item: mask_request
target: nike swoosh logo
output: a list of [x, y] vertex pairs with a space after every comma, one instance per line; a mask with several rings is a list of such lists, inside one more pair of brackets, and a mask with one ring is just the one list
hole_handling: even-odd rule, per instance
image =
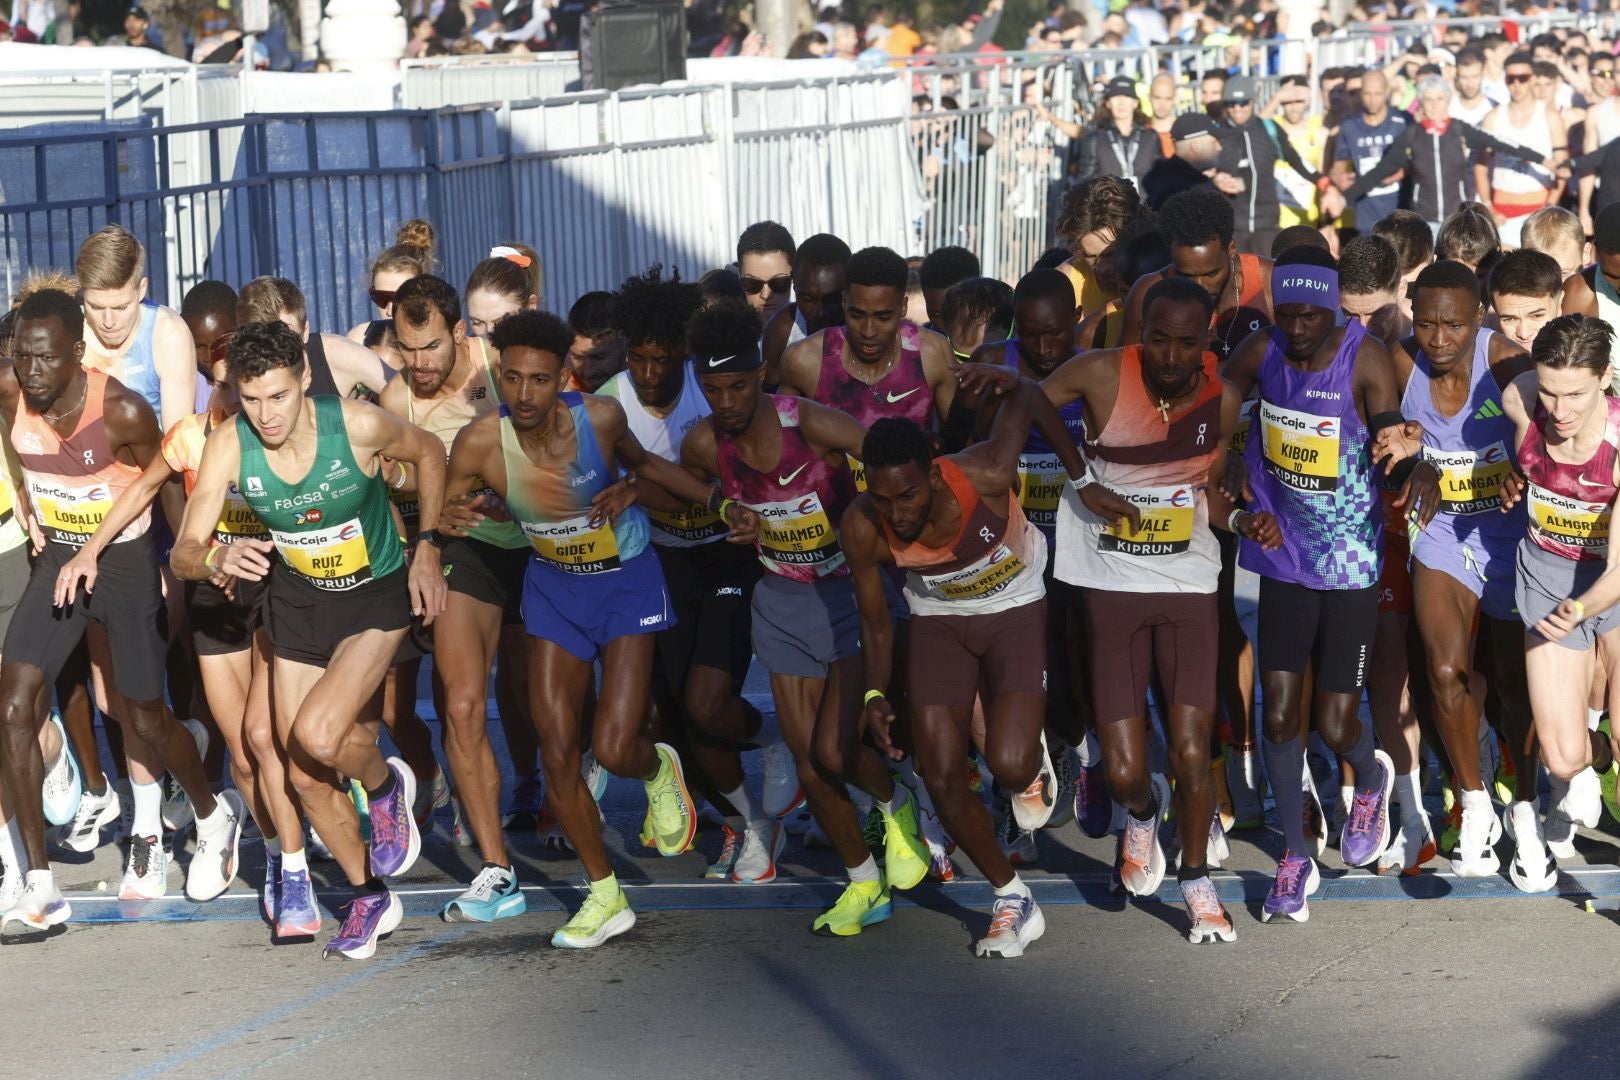
[[780, 486], [785, 486], [790, 483], [808, 466], [809, 462], [806, 462], [789, 474], [785, 476], [779, 476], [778, 481]]
[[898, 395], [892, 392], [886, 393], [886, 399], [889, 404], [894, 404], [917, 392], [921, 387], [916, 387]]
[[736, 353], [725, 357], [708, 360], [708, 367], [715, 368], [735, 358]]
[[1583, 486], [1598, 488], [1606, 488], [1608, 485], [1598, 482], [1587, 481], [1583, 475], [1577, 475], [1577, 483]]

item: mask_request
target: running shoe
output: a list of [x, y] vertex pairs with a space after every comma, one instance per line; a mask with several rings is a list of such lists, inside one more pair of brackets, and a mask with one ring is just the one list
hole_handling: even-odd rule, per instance
[[1508, 877], [1521, 892], [1540, 893], [1549, 891], [1556, 886], [1557, 866], [1547, 846], [1540, 817], [1534, 802], [1512, 801], [1503, 813], [1503, 827], [1514, 845], [1514, 853], [1509, 865]]
[[1057, 751], [1052, 758], [1056, 776], [1056, 799], [1050, 817], [1043, 827], [1047, 829], [1059, 829], [1075, 819], [1075, 792], [1078, 774], [1078, 756], [1075, 750], [1059, 741]]
[[1230, 844], [1218, 810], [1212, 817], [1206, 852], [1206, 865], [1211, 868], [1220, 869], [1231, 855]]
[[75, 820], [82, 794], [82, 782], [79, 768], [59, 714], [53, 709], [48, 719], [57, 729], [61, 739], [61, 749], [54, 761], [46, 767], [42, 788], [44, 816], [48, 824], [54, 826], [67, 825]]
[[674, 748], [665, 743], [655, 743], [659, 764], [655, 777], [645, 782], [649, 809], [651, 830], [658, 852], [665, 857], [677, 856], [690, 848], [697, 832], [696, 809], [685, 781], [680, 759]]
[[1495, 797], [1507, 808], [1516, 800], [1516, 773], [1506, 740], [1499, 735], [1497, 737], [1498, 763], [1494, 778]]
[[87, 791], [82, 794], [75, 814], [71, 823], [62, 827], [58, 835], [60, 843], [68, 849], [82, 854], [92, 852], [100, 846], [102, 828], [118, 820], [121, 815], [121, 800], [115, 787], [110, 782], [100, 795]]
[[362, 842], [369, 844], [372, 836], [369, 797], [363, 786], [358, 780], [351, 778], [348, 783], [348, 796], [357, 813], [359, 835]]
[[1402, 823], [1388, 847], [1380, 857], [1377, 867], [1379, 873], [1396, 871], [1405, 876], [1417, 876], [1425, 865], [1437, 856], [1437, 845], [1425, 819], [1421, 825]]
[[1013, 958], [1022, 956], [1026, 947], [1044, 934], [1045, 924], [1041, 911], [1031, 895], [999, 896], [994, 903], [989, 929], [986, 936], [975, 942], [975, 955], [982, 958], [994, 957]]
[[451, 801], [452, 815], [451, 834], [454, 844], [461, 848], [469, 848], [476, 845], [476, 839], [466, 818], [463, 805], [459, 797], [452, 793]]
[[372, 874], [379, 878], [399, 875], [409, 870], [420, 854], [421, 836], [411, 810], [415, 800], [416, 780], [413, 771], [399, 757], [389, 757], [386, 763], [394, 775], [394, 785], [388, 795], [371, 800], [370, 815], [372, 830], [369, 846]]
[[509, 810], [502, 818], [503, 828], [514, 831], [536, 829], [542, 805], [543, 787], [542, 774], [537, 770], [522, 777], [515, 786]]
[[513, 868], [486, 865], [479, 872], [465, 891], [447, 903], [440, 915], [445, 922], [472, 922], [487, 923], [520, 915], [526, 911], [527, 903]]
[[1374, 777], [1372, 791], [1355, 791], [1342, 834], [1340, 853], [1346, 866], [1359, 867], [1375, 863], [1389, 843], [1390, 835], [1389, 807], [1394, 777], [1393, 762], [1383, 750], [1374, 750], [1375, 768], [1381, 772]]
[[[1460, 802], [1461, 824], [1456, 855], [1452, 859], [1452, 870], [1460, 877], [1486, 877], [1496, 874], [1500, 864], [1493, 847], [1500, 840], [1502, 824], [1490, 802], [1487, 794], [1483, 791], [1476, 793], [1464, 792]], [[1468, 800], [1467, 794], [1478, 794], [1478, 800]]]
[[731, 877], [734, 882], [749, 884], [766, 884], [777, 878], [777, 860], [784, 848], [786, 836], [785, 831], [777, 820], [768, 818], [749, 823], [745, 830], [740, 850], [736, 858]]
[[1305, 837], [1313, 843], [1313, 857], [1320, 858], [1327, 848], [1328, 825], [1312, 774], [1308, 768], [1303, 774], [1303, 789], [1304, 797], [1303, 808]]
[[0, 913], [8, 911], [20, 901], [25, 887], [25, 875], [15, 862], [7, 862], [0, 866]]
[[1236, 821], [1236, 817], [1232, 794], [1228, 781], [1224, 756], [1213, 758], [1211, 765], [1217, 813], [1223, 833], [1232, 829]]
[[1227, 782], [1231, 794], [1234, 819], [1233, 830], [1260, 828], [1264, 823], [1264, 799], [1265, 783], [1258, 749], [1252, 746], [1241, 748], [1233, 746], [1227, 748], [1224, 757]]
[[1157, 892], [1166, 871], [1166, 861], [1159, 835], [1159, 818], [1156, 812], [1147, 821], [1139, 820], [1133, 815], [1127, 814], [1125, 827], [1120, 835], [1117, 845], [1116, 863], [1122, 885], [1127, 894], [1138, 897], [1150, 896]]
[[279, 876], [278, 893], [278, 908], [275, 926], [275, 937], [280, 938], [311, 937], [320, 932], [322, 919], [314, 901], [312, 884], [307, 870], [283, 870]]
[[1462, 810], [1460, 802], [1453, 799], [1446, 810], [1444, 817], [1444, 826], [1439, 841], [1438, 852], [1449, 855], [1455, 853], [1459, 842], [1462, 820]]
[[1579, 772], [1567, 782], [1567, 788], [1558, 806], [1559, 810], [1577, 826], [1593, 828], [1600, 823], [1604, 799], [1603, 782], [1590, 766]]
[[70, 905], [57, 888], [52, 873], [48, 870], [27, 872], [20, 899], [0, 916], [0, 937], [9, 942], [22, 942], [41, 939], [49, 934], [53, 928], [67, 921], [72, 914]]
[[1220, 901], [1213, 883], [1207, 875], [1195, 879], [1181, 882], [1180, 886], [1191, 920], [1188, 936], [1189, 943], [1200, 944], [1207, 941], [1235, 942], [1235, 930], [1229, 916]]
[[946, 833], [931, 800], [927, 795], [925, 785], [920, 785], [917, 794], [919, 802], [918, 818], [922, 836], [928, 847], [930, 864], [929, 877], [938, 882], [947, 883], [955, 880], [954, 865], [950, 857], [955, 848], [954, 840]]
[[849, 883], [834, 906], [816, 918], [811, 926], [814, 933], [844, 937], [857, 936], [865, 927], [888, 920], [892, 913], [889, 887], [884, 878], [873, 881], [853, 881]]
[[[875, 858], [882, 859], [885, 854], [885, 825], [883, 816], [875, 805], [866, 810], [863, 820], [863, 841]], [[834, 846], [824, 835], [817, 839], [827, 839], [828, 848]]]
[[1004, 853], [1014, 867], [1032, 867], [1038, 862], [1038, 850], [1034, 832], [1021, 830], [1013, 816], [1010, 803], [1005, 800], [999, 800], [999, 808], [996, 815], [998, 839]]
[[335, 861], [335, 857], [331, 851], [312, 824], [307, 826], [307, 841], [306, 848], [310, 858], [320, 861], [329, 862]]
[[1082, 832], [1091, 839], [1100, 839], [1110, 832], [1114, 817], [1115, 807], [1106, 785], [1104, 765], [1098, 752], [1092, 764], [1080, 766], [1075, 779], [1074, 808], [1075, 817]]
[[1553, 780], [1551, 785], [1552, 793], [1549, 800], [1549, 808], [1545, 816], [1544, 837], [1549, 851], [1558, 859], [1569, 859], [1574, 857], [1576, 853], [1574, 841], [1576, 833], [1576, 827], [1572, 821], [1557, 808], [1563, 788], [1559, 781]]
[[261, 914], [264, 919], [273, 929], [276, 925], [279, 908], [279, 895], [281, 871], [281, 858], [279, 854], [267, 852], [264, 874], [260, 888]]
[[135, 836], [131, 841], [119, 895], [120, 900], [133, 901], [159, 899], [166, 895], [169, 854], [158, 836], [143, 837]]
[[[403, 919], [403, 905], [394, 893], [385, 889], [379, 893], [369, 893], [354, 897], [347, 905], [347, 913], [338, 932], [323, 948], [323, 959], [336, 955], [355, 960], [368, 959], [374, 955], [378, 940], [394, 931]], [[402, 803], [407, 813], [410, 803], [407, 799]], [[408, 773], [408, 767], [401, 766]]]
[[703, 877], [714, 880], [730, 880], [743, 839], [743, 833], [734, 829], [728, 824], [723, 823], [721, 829], [722, 847], [715, 860], [706, 869]]
[[554, 933], [552, 943], [555, 948], [582, 949], [597, 947], [614, 937], [626, 932], [634, 926], [636, 918], [621, 887], [615, 881], [610, 891], [594, 882], [581, 907], [569, 921]]
[[[642, 847], [649, 849], [656, 849], [656, 842], [653, 835], [652, 826], [652, 810], [650, 802], [646, 809], [641, 827], [638, 836], [638, 841]], [[558, 827], [560, 833], [560, 823]], [[573, 850], [570, 845], [569, 850]]]
[[763, 780], [762, 800], [764, 812], [774, 818], [782, 818], [805, 803], [806, 798], [803, 786], [798, 775], [796, 762], [792, 752], [784, 740], [778, 739], [765, 745], [762, 750]]
[[[1603, 804], [1607, 808], [1612, 819], [1620, 822], [1620, 796], [1617, 796], [1617, 786], [1620, 786], [1620, 758], [1612, 759], [1609, 767], [1599, 777], [1599, 787]], [[1599, 723], [1596, 730], [1606, 739], [1610, 739], [1610, 721], [1606, 715]]]
[[242, 825], [247, 816], [245, 805], [240, 795], [235, 790], [225, 790], [216, 797], [217, 810], [213, 820], [196, 819], [196, 850], [187, 871], [185, 891], [188, 898], [199, 903], [217, 898], [227, 890], [237, 872]]
[[984, 784], [983, 774], [977, 757], [969, 756], [966, 764], [969, 789], [976, 794], [983, 794]]
[[449, 781], [444, 771], [441, 767], [430, 782], [424, 786], [419, 786], [413, 805], [413, 814], [420, 829], [431, 830], [433, 816], [436, 811], [450, 804], [451, 792]]
[[1276, 877], [1263, 905], [1261, 916], [1263, 922], [1269, 922], [1273, 917], [1280, 916], [1302, 923], [1309, 920], [1308, 898], [1320, 889], [1320, 877], [1316, 862], [1311, 858], [1286, 852], [1279, 864]]
[[[917, 816], [916, 798], [908, 795], [903, 805], [897, 807], [892, 815], [883, 813], [884, 835], [883, 847], [886, 879], [889, 887], [902, 890], [913, 888], [927, 877], [931, 864], [929, 849], [921, 836]], [[904, 790], [896, 781], [896, 795]]]
[[600, 804], [606, 793], [610, 775], [599, 763], [593, 751], [587, 749], [582, 755], [581, 776], [594, 801]]
[[[162, 822], [165, 829], [172, 832], [179, 832], [193, 821], [194, 811], [190, 801], [179, 781], [170, 773], [164, 775], [164, 800], [162, 810]], [[193, 738], [200, 758], [206, 758], [209, 744], [208, 731], [200, 720], [188, 719], [180, 722]]]

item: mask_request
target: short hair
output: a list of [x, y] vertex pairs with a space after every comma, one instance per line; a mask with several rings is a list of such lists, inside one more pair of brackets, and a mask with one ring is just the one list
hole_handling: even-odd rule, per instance
[[1533, 67], [1534, 63], [1533, 57], [1529, 52], [1523, 51], [1515, 51], [1508, 56], [1504, 62], [1504, 69], [1509, 66], [1521, 65]]
[[1493, 299], [1500, 296], [1514, 296], [1560, 298], [1562, 293], [1563, 277], [1561, 268], [1555, 259], [1541, 251], [1522, 248], [1503, 255], [1492, 271], [1489, 281], [1489, 292]]
[[80, 292], [80, 285], [76, 276], [63, 270], [55, 268], [44, 268], [31, 271], [15, 291], [12, 298], [12, 307], [16, 308], [32, 293], [47, 289], [54, 289], [76, 297]]
[[[846, 269], [846, 287], [865, 286], [889, 287], [904, 295], [907, 289], [908, 268], [905, 259], [889, 248], [873, 246], [862, 249], [852, 255]], [[925, 271], [923, 279], [926, 288], [928, 279]]]
[[1178, 193], [1165, 201], [1157, 215], [1158, 227], [1171, 247], [1196, 247], [1208, 242], [1212, 236], [1223, 249], [1231, 244], [1235, 229], [1235, 215], [1232, 205], [1223, 195], [1209, 187], [1200, 187]]
[[1114, 250], [1114, 270], [1123, 290], [1127, 292], [1141, 278], [1168, 265], [1171, 261], [1169, 246], [1153, 215], [1145, 215], [1132, 222], [1116, 240]]
[[1470, 295], [1476, 304], [1482, 299], [1479, 278], [1476, 272], [1463, 263], [1442, 258], [1426, 268], [1414, 279], [1413, 298], [1424, 289], [1449, 289], [1462, 291]]
[[1557, 65], [1549, 61], [1538, 60], [1531, 63], [1533, 74], [1538, 77], [1550, 78], [1556, 80], [1560, 78], [1560, 73]]
[[631, 347], [651, 342], [681, 353], [685, 347], [687, 321], [703, 304], [702, 290], [697, 284], [681, 281], [678, 272], [665, 279], [662, 264], [654, 263], [641, 274], [633, 275], [624, 281], [615, 295], [611, 315], [612, 325]]
[[1598, 253], [1611, 254], [1620, 253], [1620, 201], [1604, 207], [1597, 215], [1594, 221], [1594, 243]]
[[527, 306], [532, 299], [539, 306], [543, 285], [543, 269], [538, 254], [531, 248], [516, 241], [500, 245], [516, 252], [519, 259], [527, 260], [527, 266], [507, 255], [493, 255], [476, 264], [467, 281], [465, 295], [469, 298], [477, 291], [486, 291], [516, 303], [520, 307]]
[[984, 277], [973, 277], [957, 282], [946, 290], [939, 311], [939, 328], [953, 341], [962, 336], [967, 329], [976, 324], [1009, 332], [1014, 320], [1013, 307], [1013, 289], [1005, 283], [996, 279]]
[[41, 320], [57, 317], [70, 341], [82, 339], [84, 319], [82, 307], [74, 296], [56, 289], [41, 289], [26, 297], [16, 309], [16, 320], [13, 326], [13, 334], [23, 320]]
[[555, 314], [538, 310], [524, 309], [507, 316], [499, 321], [491, 330], [489, 340], [496, 350], [501, 352], [514, 347], [527, 347], [556, 356], [560, 363], [566, 363], [575, 335], [571, 327]]
[[1528, 45], [1531, 50], [1540, 47], [1550, 48], [1556, 51], [1561, 50], [1562, 43], [1556, 35], [1549, 33], [1541, 33], [1530, 38]]
[[1326, 239], [1319, 230], [1307, 225], [1293, 225], [1279, 231], [1272, 243], [1269, 255], [1274, 260], [1295, 246], [1317, 246], [1325, 250], [1330, 250]]
[[945, 246], [933, 250], [924, 257], [919, 272], [922, 287], [926, 289], [948, 288], [958, 282], [980, 276], [981, 266], [979, 258], [966, 248], [958, 246]]
[[1610, 367], [1613, 329], [1604, 318], [1573, 314], [1555, 317], [1539, 331], [1532, 345], [1531, 356], [1536, 365], [1555, 369], [1584, 368], [1600, 376]]
[[1459, 68], [1466, 65], [1483, 65], [1486, 60], [1482, 49], [1474, 45], [1468, 45], [1456, 52], [1455, 66]]
[[284, 277], [262, 276], [247, 282], [238, 293], [236, 313], [238, 324], [277, 322], [283, 312], [293, 316], [297, 322], [307, 323], [307, 308], [305, 298], [296, 284]]
[[1388, 240], [1394, 247], [1400, 259], [1402, 277], [1406, 277], [1431, 262], [1434, 256], [1434, 233], [1427, 221], [1420, 215], [1410, 210], [1395, 210], [1373, 226], [1372, 234]]
[[437, 311], [443, 318], [447, 329], [453, 329], [461, 319], [460, 297], [449, 283], [434, 275], [424, 274], [409, 279], [400, 285], [395, 297], [394, 310], [396, 317], [402, 317], [407, 325], [419, 328], [429, 325], [433, 311]]
[[763, 323], [760, 313], [743, 299], [723, 299], [700, 309], [692, 314], [685, 327], [685, 341], [689, 354], [695, 356], [717, 357], [746, 353], [757, 347], [763, 332]]
[[1400, 257], [1393, 244], [1386, 238], [1372, 234], [1353, 237], [1342, 248], [1339, 261], [1341, 295], [1369, 295], [1386, 291], [1393, 292], [1397, 290], [1403, 275]]
[[595, 338], [614, 332], [613, 315], [615, 296], [611, 292], [596, 290], [584, 294], [578, 298], [568, 312], [567, 321], [577, 335]]
[[740, 265], [745, 254], [756, 253], [783, 252], [791, 262], [796, 254], [796, 246], [790, 233], [785, 227], [774, 221], [766, 220], [749, 225], [740, 235], [737, 244], [737, 258]]
[[806, 239], [799, 247], [792, 260], [792, 267], [795, 272], [803, 265], [828, 266], [846, 266], [851, 257], [852, 253], [848, 245], [837, 236], [827, 233], [818, 233]]
[[705, 303], [713, 303], [724, 300], [745, 300], [745, 295], [738, 273], [728, 268], [717, 268], [707, 272], [699, 278], [698, 285]]
[[1090, 233], [1106, 229], [1114, 232], [1116, 237], [1133, 220], [1142, 215], [1143, 209], [1141, 198], [1133, 184], [1119, 177], [1103, 175], [1093, 177], [1073, 186], [1063, 195], [1056, 225], [1058, 235], [1072, 240]]
[[235, 320], [238, 302], [237, 293], [225, 282], [214, 280], [205, 280], [199, 282], [186, 292], [181, 304], [180, 313], [186, 320], [211, 318]]
[[397, 230], [394, 245], [385, 250], [373, 261], [367, 281], [375, 278], [378, 273], [397, 272], [412, 277], [433, 272], [434, 266], [434, 255], [436, 248], [436, 235], [433, 226], [426, 219], [412, 218], [401, 224]]
[[1546, 251], [1561, 244], [1572, 244], [1583, 249], [1586, 237], [1585, 232], [1577, 215], [1561, 206], [1546, 206], [1525, 218], [1522, 228], [1522, 248]]
[[1148, 323], [1148, 314], [1157, 302], [1164, 301], [1194, 303], [1201, 308], [1206, 323], [1214, 314], [1215, 300], [1208, 291], [1195, 281], [1180, 277], [1170, 276], [1162, 279], [1149, 288], [1143, 303], [1142, 314], [1144, 325]]
[[1054, 246], [1043, 252], [1033, 265], [1031, 269], [1056, 269], [1068, 260], [1072, 254], [1066, 247]]
[[1481, 49], [1497, 48], [1509, 43], [1507, 36], [1499, 31], [1489, 31], [1478, 36], [1477, 40]]
[[1311, 245], [1300, 245], [1289, 249], [1275, 260], [1275, 266], [1279, 268], [1292, 265], [1303, 265], [1314, 266], [1337, 271], [1338, 263], [1328, 251]]
[[1037, 268], [1024, 275], [1018, 282], [1013, 292], [1013, 303], [1015, 307], [1031, 302], [1054, 300], [1073, 308], [1076, 300], [1072, 283], [1066, 274], [1056, 269]]
[[1417, 81], [1416, 90], [1420, 98], [1434, 91], [1442, 91], [1448, 99], [1454, 96], [1454, 90], [1451, 82], [1443, 77], [1436, 68], [1434, 72], [1422, 75]]
[[240, 383], [257, 379], [276, 369], [288, 369], [296, 379], [302, 376], [306, 361], [304, 345], [298, 334], [276, 317], [267, 321], [252, 322], [239, 326], [229, 345], [226, 358], [228, 376], [235, 382]]
[[1464, 202], [1443, 222], [1435, 241], [1435, 254], [1438, 259], [1459, 261], [1478, 266], [1493, 252], [1500, 247], [1499, 235], [1489, 210], [1477, 202]]
[[122, 226], [109, 224], [86, 238], [80, 247], [75, 263], [75, 272], [83, 289], [121, 289], [138, 280], [144, 273], [144, 249], [134, 235]]
[[926, 474], [932, 467], [932, 451], [928, 436], [916, 422], [907, 418], [885, 417], [876, 421], [866, 433], [862, 446], [862, 461], [868, 470], [914, 464]]

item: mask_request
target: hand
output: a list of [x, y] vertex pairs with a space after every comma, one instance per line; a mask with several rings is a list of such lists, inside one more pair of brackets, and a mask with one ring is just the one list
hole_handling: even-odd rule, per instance
[[1575, 630], [1584, 618], [1584, 613], [1578, 608], [1575, 600], [1567, 599], [1560, 603], [1555, 610], [1535, 625], [1536, 631], [1549, 641], [1559, 641]]
[[618, 516], [636, 502], [638, 492], [636, 474], [628, 473], [619, 480], [598, 492], [592, 501], [592, 511], [589, 522], [592, 528], [614, 522]]
[[1400, 424], [1387, 425], [1374, 436], [1372, 455], [1373, 459], [1382, 463], [1384, 474], [1388, 475], [1398, 463], [1419, 455], [1422, 449], [1423, 426], [1418, 421], [1405, 421]]
[[756, 542], [760, 521], [758, 514], [744, 505], [733, 502], [727, 505], [724, 520], [731, 530], [727, 541], [740, 544], [752, 544]]
[[503, 500], [492, 493], [487, 492], [476, 496], [463, 495], [448, 501], [442, 510], [439, 521], [439, 531], [453, 536], [466, 536], [474, 528], [486, 520], [511, 521], [510, 515]]
[[1271, 512], [1261, 511], [1259, 512], [1247, 512], [1239, 518], [1236, 524], [1236, 532], [1245, 538], [1260, 545], [1265, 551], [1275, 550], [1282, 545], [1282, 535], [1279, 524]]
[[216, 558], [213, 569], [235, 577], [253, 581], [262, 580], [270, 571], [271, 565], [268, 557], [275, 547], [271, 541], [252, 538], [239, 538], [233, 543], [222, 548], [222, 554]]
[[448, 591], [440, 556], [440, 549], [432, 542], [419, 542], [414, 545], [414, 552], [408, 570], [408, 586], [413, 614], [421, 617], [424, 626], [431, 626], [434, 620], [443, 612]]
[[1244, 182], [1234, 175], [1218, 171], [1213, 178], [1213, 186], [1223, 194], [1234, 195], [1241, 193], [1245, 187]]
[[986, 14], [992, 14], [1003, 9], [1005, 0], [989, 0], [986, 9]]
[[1508, 513], [1520, 502], [1527, 484], [1526, 478], [1516, 471], [1511, 471], [1503, 480], [1499, 490], [1501, 513]]
[[[1225, 474], [1218, 486], [1221, 491], [1233, 502], [1253, 502], [1253, 493], [1248, 479], [1246, 463], [1242, 454], [1227, 453]], [[1256, 437], [1259, 433], [1251, 427], [1250, 438]]]
[[82, 579], [84, 592], [87, 597], [93, 592], [98, 572], [98, 561], [96, 556], [82, 547], [59, 572], [56, 581], [54, 603], [55, 607], [67, 607], [75, 601], [79, 584]]
[[864, 706], [862, 718], [865, 729], [879, 752], [894, 761], [904, 760], [905, 752], [894, 745], [891, 738], [891, 732], [895, 719], [894, 710], [886, 698], [876, 696]]
[[1092, 483], [1079, 490], [1079, 497], [1089, 511], [1111, 525], [1116, 525], [1122, 518], [1129, 521], [1132, 534], [1140, 529], [1140, 509], [1136, 505], [1115, 492], [1098, 483]]
[[24, 517], [24, 525], [30, 540], [33, 555], [37, 556], [43, 551], [46, 541], [45, 537], [36, 517], [31, 513], [26, 513]]
[[963, 363], [954, 368], [960, 388], [981, 399], [997, 396], [1015, 391], [1021, 380], [1017, 370], [1004, 365], [973, 363]]
[[1346, 201], [1343, 194], [1335, 188], [1330, 187], [1322, 193], [1320, 199], [1321, 208], [1325, 216], [1329, 218], [1337, 218], [1345, 212], [1346, 206]]
[[745, 38], [739, 50], [738, 56], [757, 56], [762, 55], [767, 51], [768, 43], [766, 36], [758, 31], [752, 31]]
[[1439, 474], [1434, 465], [1428, 462], [1420, 462], [1408, 477], [1394, 503], [1397, 509], [1406, 510], [1411, 518], [1416, 521], [1420, 529], [1427, 527], [1439, 509]]

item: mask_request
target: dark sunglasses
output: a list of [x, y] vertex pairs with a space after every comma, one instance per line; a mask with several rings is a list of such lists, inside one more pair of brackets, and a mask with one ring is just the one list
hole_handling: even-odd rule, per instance
[[1614, 78], [1615, 70], [1611, 68], [1592, 68], [1591, 73], [1592, 77], [1599, 78]]
[[766, 279], [762, 279], [744, 274], [740, 279], [743, 290], [749, 295], [757, 295], [768, 285], [773, 294], [781, 294], [786, 292], [791, 288], [792, 282], [791, 275], [781, 275]]
[[1248, 100], [1226, 100], [1223, 103], [1226, 108], [1234, 108], [1251, 107], [1253, 103]]
[[368, 292], [375, 305], [380, 309], [386, 309], [392, 305], [396, 296], [396, 290], [381, 290], [373, 288], [368, 290]]
[[1513, 75], [1505, 75], [1504, 80], [1506, 84], [1510, 84], [1529, 83], [1533, 77], [1533, 74], [1525, 74]]
[[236, 330], [230, 330], [219, 335], [209, 347], [209, 361], [211, 365], [225, 359], [229, 348], [236, 334]]

